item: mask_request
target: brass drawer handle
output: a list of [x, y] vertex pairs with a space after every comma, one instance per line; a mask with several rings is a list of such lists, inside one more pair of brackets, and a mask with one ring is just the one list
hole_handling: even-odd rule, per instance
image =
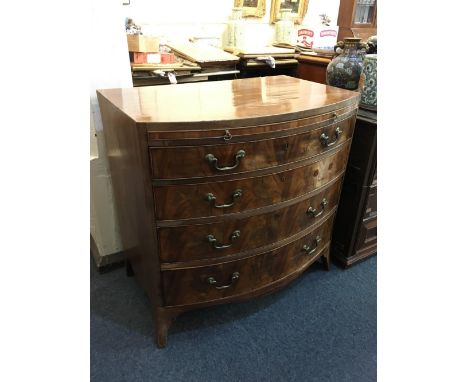
[[226, 285], [218, 286], [217, 285], [218, 282], [217, 281], [214, 277], [209, 277], [207, 281], [208, 281], [209, 284], [214, 286], [215, 288], [219, 290], [228, 288], [234, 285], [239, 278], [240, 277], [240, 273], [238, 272], [234, 272], [231, 277], [231, 283]]
[[339, 138], [339, 137], [342, 133], [342, 130], [338, 127], [337, 126], [334, 132], [335, 138], [336, 139], [332, 142], [329, 142], [330, 137], [324, 133], [321, 134], [320, 139], [321, 143], [323, 147], [330, 147], [334, 145], [338, 142]]
[[225, 135], [223, 136], [223, 140], [226, 142], [232, 139], [232, 135], [229, 131], [229, 130], [226, 129], [225, 131]]
[[244, 158], [246, 156], [246, 152], [243, 150], [239, 150], [236, 155], [235, 158], [236, 162], [233, 166], [229, 166], [219, 167], [218, 164], [218, 159], [214, 155], [210, 153], [205, 156], [206, 160], [211, 164], [214, 164], [215, 169], [219, 171], [225, 171], [235, 169], [240, 163], [240, 159]]
[[309, 245], [304, 245], [302, 249], [305, 251], [308, 256], [312, 255], [317, 249], [321, 240], [322, 240], [320, 236], [318, 234], [314, 240], [315, 244], [315, 245], [312, 249]]
[[[242, 190], [240, 189], [236, 189], [232, 195], [232, 202], [228, 204], [214, 205], [215, 208], [225, 208], [233, 206], [235, 203], [236, 199], [241, 197], [242, 195]], [[214, 201], [216, 200], [216, 196], [214, 194], [210, 193], [209, 192], [206, 196], [206, 200], [210, 202]]]
[[238, 238], [240, 237], [240, 230], [235, 230], [231, 236], [231, 242], [230, 244], [218, 244], [217, 239], [212, 235], [211, 234], [207, 236], [207, 239], [210, 244], [216, 249], [223, 249], [231, 247], [233, 243], [232, 242], [233, 241]]
[[320, 216], [323, 214], [328, 203], [325, 197], [321, 202], [321, 209], [318, 213], [317, 210], [318, 209], [311, 207], [309, 207], [307, 211], [306, 210], [307, 215], [311, 216], [315, 218]]

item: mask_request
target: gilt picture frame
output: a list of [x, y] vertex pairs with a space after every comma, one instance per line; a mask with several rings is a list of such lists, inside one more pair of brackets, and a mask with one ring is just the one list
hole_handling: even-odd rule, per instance
[[287, 8], [292, 9], [291, 15], [291, 19], [297, 24], [301, 24], [304, 18], [307, 11], [308, 7], [309, 0], [272, 0], [271, 4], [270, 19], [270, 23], [272, 24], [279, 20], [280, 16], [280, 9]]
[[254, 17], [261, 18], [265, 16], [266, 10], [265, 0], [234, 0], [234, 7], [242, 8], [242, 17]]

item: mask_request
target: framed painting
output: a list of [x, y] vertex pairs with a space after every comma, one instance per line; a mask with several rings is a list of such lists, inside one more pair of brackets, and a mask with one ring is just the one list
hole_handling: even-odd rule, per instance
[[309, 0], [272, 0], [271, 6], [270, 17], [270, 23], [274, 23], [279, 20], [280, 16], [280, 9], [291, 9], [291, 19], [297, 24], [301, 23], [307, 11], [308, 5]]
[[242, 17], [255, 17], [262, 18], [265, 14], [265, 0], [235, 0], [234, 5], [236, 7], [242, 8]]

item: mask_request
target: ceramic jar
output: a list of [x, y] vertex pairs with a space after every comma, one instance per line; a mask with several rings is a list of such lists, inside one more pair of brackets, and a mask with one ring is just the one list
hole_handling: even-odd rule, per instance
[[293, 40], [295, 28], [294, 23], [291, 19], [291, 15], [292, 9], [280, 9], [280, 19], [275, 24], [275, 43], [282, 43], [291, 45], [294, 43]]
[[227, 23], [227, 27], [225, 32], [224, 43], [224, 47], [231, 47], [229, 48], [241, 47], [245, 44], [245, 21], [242, 17], [242, 8], [237, 7], [232, 9], [231, 15]]
[[334, 86], [350, 90], [358, 90], [359, 82], [363, 67], [363, 46], [360, 38], [345, 38], [344, 42], [340, 42], [335, 46], [335, 50], [339, 47], [343, 49], [342, 53], [337, 56], [328, 64], [326, 72], [326, 81], [328, 85]]
[[361, 75], [361, 81], [363, 82], [363, 86], [361, 92], [361, 97], [360, 106], [366, 109], [375, 110], [377, 109], [377, 54], [367, 54], [364, 60], [363, 71]]

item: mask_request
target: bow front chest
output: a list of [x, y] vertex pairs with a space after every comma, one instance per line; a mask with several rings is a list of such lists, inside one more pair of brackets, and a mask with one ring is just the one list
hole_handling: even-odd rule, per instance
[[162, 347], [166, 345], [168, 330], [173, 319], [184, 311], [216, 304], [239, 301], [272, 292], [293, 280], [315, 261], [321, 258], [329, 268], [329, 252], [332, 229], [351, 143], [359, 98], [359, 93], [285, 76], [274, 76], [245, 79], [164, 86], [98, 90], [98, 96], [123, 246], [126, 250], [129, 269], [150, 298], [154, 311], [157, 345]]

